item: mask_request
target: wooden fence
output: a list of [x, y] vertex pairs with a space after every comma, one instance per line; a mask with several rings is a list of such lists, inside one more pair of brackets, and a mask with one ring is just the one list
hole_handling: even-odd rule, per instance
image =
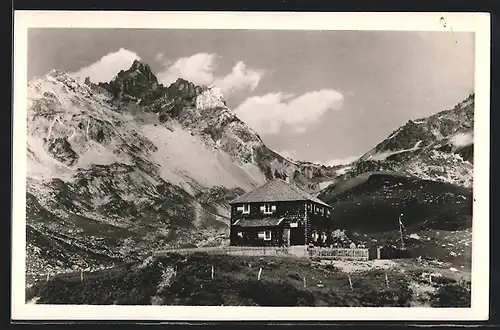
[[328, 259], [351, 260], [356, 260], [365, 261], [369, 260], [370, 255], [369, 254], [369, 249], [363, 248], [346, 249], [338, 248], [310, 248], [309, 253], [310, 258], [315, 259]]
[[226, 255], [261, 256], [274, 256], [301, 257], [308, 257], [314, 259], [327, 259], [350, 260], [354, 260], [365, 261], [370, 259], [369, 249], [363, 248], [348, 249], [334, 248], [309, 248], [307, 252], [304, 247], [304, 253], [298, 253], [291, 248], [283, 247], [260, 247], [238, 246], [227, 246], [225, 247], [207, 247], [176, 249], [171, 249], [154, 252], [154, 256], [163, 256], [172, 253], [184, 255], [195, 253], [220, 254]]

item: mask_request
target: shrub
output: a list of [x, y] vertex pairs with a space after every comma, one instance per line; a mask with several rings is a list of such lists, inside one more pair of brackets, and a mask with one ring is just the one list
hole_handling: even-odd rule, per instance
[[457, 284], [446, 284], [438, 288], [436, 292], [431, 296], [431, 307], [446, 307], [450, 308], [455, 307], [471, 307], [471, 298], [470, 285], [462, 282]]
[[327, 302], [328, 306], [333, 307], [360, 307], [359, 303], [352, 295], [346, 294], [343, 295], [333, 290], [329, 291], [323, 295], [323, 299]]
[[331, 264], [327, 264], [323, 266], [324, 269], [331, 272], [338, 272], [340, 271], [339, 268]]
[[239, 294], [242, 298], [246, 298], [251, 300], [260, 306], [314, 306], [315, 299], [312, 294], [304, 290], [300, 290], [288, 283], [284, 282], [274, 282], [249, 280], [247, 281], [243, 281], [239, 283]]
[[442, 285], [452, 285], [457, 283], [457, 281], [455, 279], [446, 277], [433, 277], [432, 280], [435, 284]]
[[363, 291], [359, 298], [360, 305], [364, 307], [409, 307], [412, 293], [410, 289], [406, 286], [401, 286], [397, 288], [392, 288], [381, 290], [370, 289]]
[[105, 272], [88, 278], [81, 282], [79, 277], [67, 278], [55, 278], [47, 283], [41, 283], [32, 289], [29, 295], [40, 297], [39, 303], [58, 304], [80, 304], [97, 305], [124, 304], [145, 305], [150, 304], [151, 298], [155, 293], [157, 285], [161, 277], [161, 270], [157, 267], [149, 267], [142, 269], [133, 271], [113, 272]]

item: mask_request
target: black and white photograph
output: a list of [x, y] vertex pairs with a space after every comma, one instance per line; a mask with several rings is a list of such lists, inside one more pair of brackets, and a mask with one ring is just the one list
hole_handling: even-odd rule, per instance
[[[224, 318], [251, 314], [253, 308], [296, 307], [284, 319], [291, 319], [303, 310], [333, 317], [350, 312], [336, 307], [382, 307], [380, 316], [397, 317], [391, 309], [398, 308], [410, 319], [421, 315], [468, 317], [487, 317], [488, 295], [488, 269], [488, 205], [489, 65], [489, 17], [470, 14], [469, 18], [443, 14], [414, 14], [396, 21], [376, 16], [328, 19], [313, 15], [302, 24], [286, 25], [300, 17], [299, 13], [276, 21], [264, 14], [261, 28], [255, 15], [238, 14], [221, 26], [220, 17], [207, 13], [176, 27], [182, 14], [166, 13], [142, 14], [142, 24], [117, 12], [104, 24], [106, 14], [68, 13], [27, 13], [16, 39], [15, 79], [15, 170], [14, 207], [14, 271], [21, 308], [44, 315], [81, 316], [85, 309], [101, 308], [100, 315], [113, 315], [113, 305], [142, 309], [138, 317], [174, 318], [189, 314], [174, 308], [201, 306], [208, 315], [211, 308]], [[120, 310], [130, 318], [134, 309]], [[62, 311], [80, 307], [74, 314]], [[318, 22], [306, 29], [306, 22]]]

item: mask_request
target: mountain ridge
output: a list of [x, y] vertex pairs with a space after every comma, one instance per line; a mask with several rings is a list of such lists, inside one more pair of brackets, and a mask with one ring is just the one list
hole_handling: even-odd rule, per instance
[[475, 94], [470, 94], [467, 98], [460, 102], [452, 109], [441, 111], [428, 117], [411, 120], [391, 133], [388, 137], [380, 142], [373, 148], [351, 163], [344, 167], [344, 172], [335, 179], [330, 186], [323, 189], [320, 194], [332, 189], [336, 183], [353, 178], [365, 172], [390, 171], [417, 177], [423, 180], [432, 180], [471, 188], [473, 183], [474, 107]]
[[[181, 78], [166, 87], [159, 84], [147, 65], [135, 61], [130, 69], [119, 72], [111, 82], [95, 84], [88, 79], [81, 83], [67, 73], [55, 70], [29, 83], [27, 121], [28, 128], [27, 147], [28, 168], [27, 183], [27, 272], [36, 273], [50, 269], [60, 271], [74, 267], [95, 267], [114, 261], [140, 257], [152, 250], [169, 246], [217, 245], [223, 243], [229, 215], [228, 201], [274, 177], [290, 178], [305, 189], [317, 189], [318, 183], [310, 180], [315, 172], [315, 180], [329, 176], [329, 168], [289, 161], [266, 146], [259, 136], [228, 109], [219, 90], [215, 87], [197, 86]], [[71, 256], [60, 247], [69, 245], [73, 246]]]

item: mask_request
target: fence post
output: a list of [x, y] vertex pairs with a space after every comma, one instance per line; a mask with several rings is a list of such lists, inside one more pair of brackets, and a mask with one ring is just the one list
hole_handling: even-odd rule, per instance
[[431, 287], [433, 285], [432, 278], [432, 274], [429, 274], [429, 280]]
[[385, 279], [387, 288], [389, 288], [389, 285], [387, 273], [385, 273]]
[[81, 281], [82, 283], [83, 281], [83, 270], [82, 268], [80, 273], [82, 274], [80, 274], [81, 276], [80, 275]]
[[262, 271], [262, 267], [261, 269], [260, 267], [258, 275], [258, 280], [260, 280]]
[[49, 280], [50, 275], [51, 274], [47, 273], [46, 282], [50, 281]]
[[305, 275], [303, 278], [303, 282], [304, 288], [307, 288], [306, 279]]
[[351, 291], [353, 291], [353, 287], [350, 275], [348, 278]]
[[211, 278], [214, 279], [214, 267], [212, 264], [211, 271]]

